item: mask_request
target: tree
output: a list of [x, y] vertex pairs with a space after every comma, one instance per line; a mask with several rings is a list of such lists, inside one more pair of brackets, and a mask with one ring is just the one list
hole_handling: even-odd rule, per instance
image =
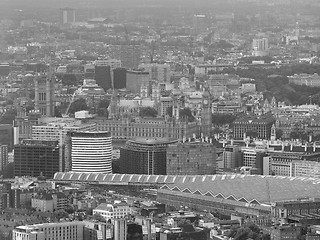
[[107, 99], [103, 99], [99, 102], [98, 107], [98, 108], [102, 108], [107, 109], [109, 106], [110, 102], [111, 101]]
[[56, 210], [54, 213], [55, 219], [56, 217], [59, 222], [60, 220], [60, 219], [64, 218], [68, 218], [69, 216], [69, 215], [65, 210], [61, 209], [60, 210]]
[[2, 117], [0, 117], [0, 124], [12, 124], [15, 118], [17, 113], [16, 109], [10, 109], [6, 111]]
[[195, 121], [195, 118], [192, 113], [190, 109], [191, 108], [182, 108], [184, 109], [180, 109], [179, 112], [180, 119], [184, 119], [188, 121], [188, 122], [192, 122]]
[[8, 178], [14, 178], [14, 163], [12, 162], [10, 163], [8, 163], [4, 168], [1, 172], [0, 170], [0, 175], [2, 175], [4, 179], [5, 177], [5, 179]]
[[97, 213], [96, 212], [93, 216], [93, 219], [98, 221], [101, 222], [106, 222], [106, 219], [101, 215]]
[[68, 113], [74, 114], [75, 112], [83, 110], [88, 110], [88, 107], [86, 103], [86, 100], [82, 98], [75, 100], [71, 105]]
[[75, 209], [71, 206], [67, 206], [69, 207], [65, 208], [65, 211], [69, 214], [73, 214], [75, 211]]
[[231, 124], [236, 118], [236, 115], [230, 114], [212, 114], [212, 121], [213, 125], [219, 125], [217, 126], [221, 125], [220, 126], [227, 124]]
[[97, 110], [97, 114], [100, 116], [103, 116], [108, 117], [108, 108], [110, 104], [110, 100], [106, 99], [103, 99], [99, 102]]
[[246, 136], [251, 138], [255, 138], [258, 137], [258, 132], [254, 129], [250, 129], [246, 132]]
[[156, 117], [157, 115], [157, 110], [151, 107], [142, 107], [141, 109], [140, 107], [139, 116], [142, 117]]
[[173, 115], [172, 110], [173, 112], [173, 107], [171, 106], [167, 108], [166, 113], [169, 117], [172, 117]]
[[283, 133], [282, 129], [276, 129], [276, 137], [277, 139], [281, 139], [283, 135]]

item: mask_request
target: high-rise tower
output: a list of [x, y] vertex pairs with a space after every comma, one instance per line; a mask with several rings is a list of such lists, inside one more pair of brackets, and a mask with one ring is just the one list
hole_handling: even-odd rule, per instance
[[202, 101], [201, 120], [201, 134], [202, 132], [204, 136], [210, 136], [211, 132], [212, 124], [212, 107], [211, 96], [208, 90], [209, 89], [205, 89], [202, 96]]
[[63, 8], [61, 9], [60, 10], [60, 20], [62, 24], [73, 23], [75, 22], [76, 16], [75, 9], [69, 8]]
[[43, 117], [44, 116], [50, 117], [54, 116], [54, 87], [55, 79], [53, 78], [51, 73], [40, 73], [35, 79], [35, 109], [39, 111]]

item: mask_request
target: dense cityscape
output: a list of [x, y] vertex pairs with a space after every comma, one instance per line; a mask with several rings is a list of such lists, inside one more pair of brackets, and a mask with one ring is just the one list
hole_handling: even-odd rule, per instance
[[0, 240], [270, 240], [320, 240], [320, 2], [316, 0], [117, 0], [40, 0], [1, 0], [0, 17]]

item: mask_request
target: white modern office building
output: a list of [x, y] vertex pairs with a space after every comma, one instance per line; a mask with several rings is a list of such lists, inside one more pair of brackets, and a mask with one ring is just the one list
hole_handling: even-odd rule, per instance
[[82, 172], [101, 173], [112, 173], [112, 140], [110, 132], [104, 131], [77, 131], [75, 132], [70, 132], [71, 138], [71, 152], [72, 172]]

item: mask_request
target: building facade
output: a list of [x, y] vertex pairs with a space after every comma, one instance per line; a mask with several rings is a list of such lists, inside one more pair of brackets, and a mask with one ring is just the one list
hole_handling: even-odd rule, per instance
[[7, 145], [8, 147], [8, 151], [11, 152], [13, 148], [14, 139], [13, 138], [13, 128], [11, 124], [0, 124], [0, 145]]
[[167, 148], [169, 144], [176, 141], [169, 141], [168, 139], [164, 139], [156, 138], [152, 139], [138, 138], [140, 139], [131, 140], [127, 141], [125, 146], [120, 149], [120, 172], [123, 173], [144, 174], [153, 175], [166, 175], [166, 169], [167, 171], [166, 162], [166, 154]]
[[250, 132], [255, 134], [257, 138], [264, 139], [270, 139], [271, 135], [271, 130], [272, 126], [275, 122], [275, 120], [271, 114], [266, 114], [261, 116], [253, 115], [244, 115], [240, 116], [234, 121], [232, 125], [233, 133], [233, 137], [236, 139], [242, 139], [247, 136], [248, 136]]
[[107, 220], [122, 219], [132, 213], [132, 208], [128, 205], [123, 203], [115, 204], [109, 204], [101, 203], [97, 208], [93, 209], [93, 215], [95, 214], [99, 214]]
[[77, 131], [75, 132], [70, 132], [71, 142], [71, 152], [72, 172], [91, 172], [112, 173], [112, 140], [110, 132], [102, 131]]
[[47, 178], [53, 178], [54, 174], [59, 171], [59, 148], [58, 141], [34, 140], [24, 140], [22, 143], [14, 146], [14, 176], [28, 176], [37, 177], [41, 175]]
[[159, 138], [180, 139], [192, 137], [194, 134], [199, 135], [199, 125], [195, 122], [175, 121], [171, 120], [167, 120], [163, 118], [140, 118], [133, 121], [127, 118], [125, 119], [110, 119], [97, 119], [91, 120], [96, 123], [97, 130], [102, 131], [109, 131], [113, 139], [131, 139], [139, 137]]
[[0, 145], [0, 171], [3, 171], [5, 167], [8, 163], [8, 146], [6, 145]]
[[73, 222], [67, 222], [49, 223], [37, 224], [25, 226], [20, 226], [16, 227], [13, 231], [13, 240], [52, 240], [68, 239], [76, 240], [74, 239], [81, 240], [85, 240], [83, 236], [84, 226], [84, 222], [79, 222], [75, 221]]
[[168, 175], [208, 175], [216, 173], [216, 148], [212, 143], [208, 142], [178, 142], [180, 143], [169, 144], [167, 149], [166, 164], [166, 171]]
[[111, 68], [111, 67], [107, 65], [105, 65], [100, 64], [95, 66], [95, 75], [94, 79], [98, 85], [104, 89], [104, 91], [108, 90], [108, 89], [112, 88]]
[[124, 89], [126, 88], [127, 78], [127, 70], [124, 68], [117, 68], [113, 70], [113, 87], [116, 89]]
[[39, 111], [40, 112], [42, 116], [50, 117], [54, 116], [54, 91], [55, 79], [53, 78], [51, 74], [41, 74], [37, 76], [36, 76], [34, 81], [35, 83], [35, 110]]

